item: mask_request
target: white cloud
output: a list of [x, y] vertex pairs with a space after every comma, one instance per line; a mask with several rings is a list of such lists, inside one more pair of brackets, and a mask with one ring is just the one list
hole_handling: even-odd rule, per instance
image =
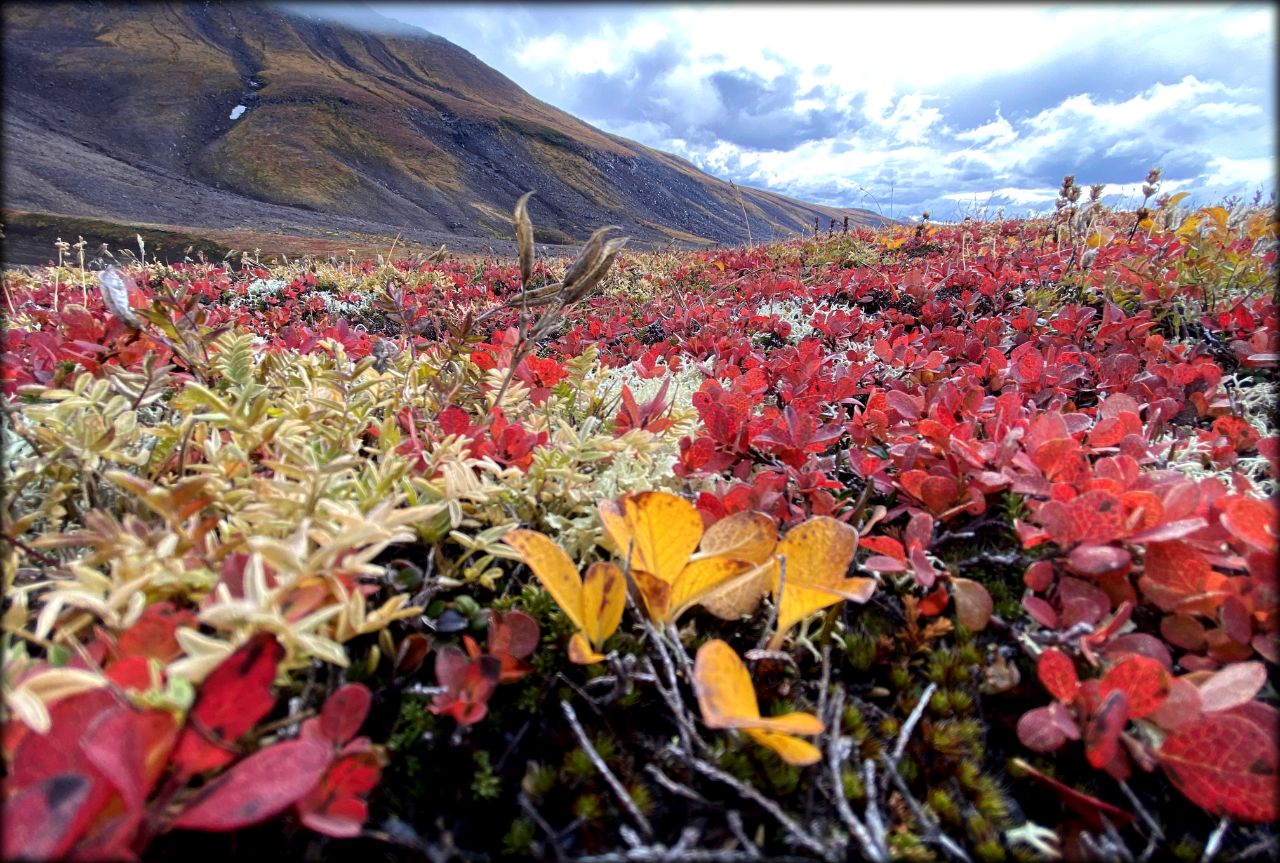
[[1009, 121], [1002, 116], [997, 108], [996, 119], [970, 130], [959, 132], [954, 136], [957, 140], [969, 142], [975, 145], [998, 146], [1008, 145], [1017, 139], [1018, 134]]
[[873, 197], [916, 210], [929, 201], [957, 202], [995, 195], [1019, 206], [1053, 201], [1062, 174], [1076, 172], [1081, 182], [1137, 183], [1150, 164], [1166, 165], [1166, 192], [1176, 184], [1221, 188], [1274, 183], [1276, 9], [1260, 5], [782, 5], [632, 6], [406, 5], [374, 3], [374, 11], [430, 29], [468, 49], [532, 93], [604, 129], [683, 156], [710, 173], [827, 203], [865, 205]]
[[1276, 167], [1274, 158], [1233, 159], [1225, 156], [1216, 156], [1209, 162], [1211, 172], [1205, 180], [1208, 186], [1225, 187], [1260, 185], [1264, 183], [1274, 186], [1276, 179]]

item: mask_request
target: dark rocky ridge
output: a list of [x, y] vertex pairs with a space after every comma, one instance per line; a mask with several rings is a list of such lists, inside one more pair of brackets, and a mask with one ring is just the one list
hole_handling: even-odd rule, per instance
[[[504, 246], [511, 237], [509, 212], [521, 192], [538, 190], [529, 207], [542, 243], [575, 244], [601, 224], [617, 224], [640, 245], [676, 241], [688, 244], [742, 243], [748, 235], [733, 187], [682, 160], [596, 129], [538, 100], [461, 48], [441, 38], [374, 34], [264, 6], [238, 3], [90, 3], [7, 4], [4, 10], [4, 207], [10, 210], [98, 219], [115, 223], [323, 238], [396, 236], [462, 251]], [[815, 220], [875, 224], [887, 221], [870, 212], [810, 205], [769, 192], [740, 188], [755, 241], [811, 232]], [[248, 107], [238, 120], [228, 117], [236, 104]]]

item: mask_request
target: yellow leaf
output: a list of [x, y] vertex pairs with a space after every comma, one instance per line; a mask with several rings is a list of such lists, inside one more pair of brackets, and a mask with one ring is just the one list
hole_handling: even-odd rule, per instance
[[721, 273], [725, 271], [725, 266], [721, 261], [717, 261], [713, 263], [718, 269]]
[[625, 576], [618, 566], [609, 562], [595, 562], [588, 568], [583, 584], [583, 615], [586, 623], [585, 634], [592, 645], [599, 647], [619, 627], [626, 600], [626, 587]]
[[733, 580], [713, 589], [700, 600], [699, 604], [716, 617], [727, 620], [735, 620], [754, 611], [769, 591], [770, 580], [768, 567], [759, 566], [770, 560], [777, 543], [776, 527], [772, 519], [761, 513], [748, 511], [734, 514], [720, 520], [706, 530], [694, 560], [712, 556], [723, 556], [746, 561], [757, 565], [749, 577]]
[[671, 585], [642, 570], [632, 569], [631, 576], [636, 585], [641, 597], [647, 615], [651, 620], [665, 622], [668, 618], [668, 611], [670, 607]]
[[674, 620], [690, 607], [700, 601], [709, 593], [721, 587], [728, 587], [739, 577], [756, 569], [750, 562], [723, 557], [713, 557], [693, 561], [683, 569], [671, 587], [668, 597], [668, 608], [663, 617], [668, 620]]
[[1172, 208], [1189, 196], [1189, 192], [1183, 191], [1175, 194], [1170, 197], [1165, 206]]
[[[779, 608], [777, 631], [770, 643], [775, 648], [780, 645], [790, 628], [814, 612], [846, 599], [861, 603], [867, 602], [877, 585], [873, 578], [845, 577], [857, 546], [857, 531], [827, 516], [813, 518], [793, 528], [776, 548], [776, 555], [786, 557], [786, 580], [782, 583], [780, 566], [775, 565], [773, 572], [773, 589]], [[781, 598], [777, 594], [781, 582]]]
[[806, 766], [814, 764], [821, 760], [821, 751], [811, 743], [786, 734], [760, 729], [745, 729], [745, 733], [758, 743], [775, 751], [785, 762], [794, 766]]
[[588, 631], [583, 609], [583, 583], [573, 562], [558, 544], [539, 532], [530, 530], [516, 529], [505, 533], [502, 541], [514, 548], [573, 624], [581, 631]]
[[697, 696], [704, 723], [709, 728], [720, 729], [740, 727], [742, 722], [759, 719], [759, 709], [748, 671], [732, 647], [722, 640], [714, 639], [705, 643], [697, 652], [694, 673]]
[[625, 561], [629, 552], [631, 536], [621, 505], [611, 500], [598, 502], [597, 509], [607, 540], [606, 545], [611, 545], [616, 556]]
[[684, 568], [698, 544], [703, 532], [701, 517], [694, 506], [682, 498], [663, 492], [643, 492], [623, 498], [623, 512], [632, 543], [631, 568], [643, 570], [671, 586]]
[[[776, 540], [776, 528], [769, 518], [759, 513], [742, 513], [724, 520], [704, 537], [701, 516], [691, 503], [667, 492], [645, 492], [626, 496], [619, 503], [604, 501], [597, 506], [609, 542], [623, 560], [629, 552], [630, 575], [640, 592], [647, 615], [656, 622], [672, 622], [693, 605], [718, 592], [730, 592], [746, 582], [761, 580], [760, 564], [770, 559]], [[703, 551], [694, 554], [701, 540]]]
[[695, 659], [694, 683], [704, 724], [714, 729], [742, 729], [755, 741], [772, 749], [789, 763], [799, 765], [811, 764], [818, 760], [817, 749], [792, 735], [818, 735], [826, 728], [818, 718], [810, 714], [795, 712], [777, 717], [761, 717], [749, 673], [732, 647], [722, 640], [710, 640], [700, 648]]
[[773, 520], [763, 513], [748, 511], [727, 516], [711, 526], [702, 538], [696, 558], [724, 555], [756, 564], [765, 563], [771, 556], [777, 544], [777, 532]]
[[569, 658], [572, 663], [583, 665], [595, 664], [604, 660], [605, 655], [593, 650], [585, 637], [580, 633], [575, 633], [570, 640], [568, 650]]
[[558, 544], [539, 532], [519, 529], [506, 532], [502, 540], [518, 552], [540, 582], [579, 631], [570, 639], [569, 652], [571, 661], [580, 664], [590, 664], [605, 659], [598, 651], [619, 626], [625, 604], [626, 586], [624, 574], [615, 564], [597, 562], [588, 569], [585, 580], [580, 578], [576, 566]]
[[1187, 237], [1197, 232], [1200, 223], [1203, 219], [1202, 215], [1197, 213], [1187, 216], [1175, 231], [1175, 235], [1182, 237]]

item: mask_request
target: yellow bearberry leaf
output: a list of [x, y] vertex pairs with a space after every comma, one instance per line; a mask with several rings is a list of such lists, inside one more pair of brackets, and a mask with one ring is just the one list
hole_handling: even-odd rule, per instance
[[714, 729], [742, 729], [753, 739], [777, 752], [786, 762], [798, 765], [811, 764], [820, 757], [813, 746], [793, 736], [797, 734], [812, 735], [820, 734], [826, 728], [818, 718], [810, 714], [795, 712], [776, 717], [761, 717], [749, 673], [735, 651], [724, 641], [713, 639], [700, 647], [695, 660], [694, 683], [704, 724]]

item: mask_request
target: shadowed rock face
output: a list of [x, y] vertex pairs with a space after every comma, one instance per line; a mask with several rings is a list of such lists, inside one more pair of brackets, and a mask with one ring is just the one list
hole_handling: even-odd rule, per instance
[[[240, 4], [77, 3], [7, 4], [4, 10], [4, 206], [9, 209], [134, 223], [259, 231], [318, 237], [397, 235], [427, 243], [448, 242], [456, 248], [511, 239], [510, 209], [521, 192], [537, 189], [529, 207], [541, 243], [576, 243], [601, 224], [618, 224], [638, 242], [741, 243], [748, 235], [733, 187], [699, 171], [684, 160], [602, 132], [534, 98], [472, 55], [442, 38], [376, 35], [266, 7]], [[811, 206], [776, 194], [743, 188], [741, 194], [756, 241], [812, 232], [815, 216], [825, 230], [830, 219], [877, 225], [887, 220], [866, 211]]]

